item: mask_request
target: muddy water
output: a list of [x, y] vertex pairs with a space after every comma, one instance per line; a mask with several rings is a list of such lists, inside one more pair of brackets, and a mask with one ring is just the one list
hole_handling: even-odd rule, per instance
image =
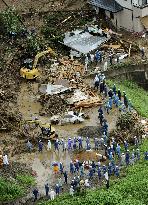
[[[19, 96], [18, 97], [18, 108], [22, 115], [25, 120], [31, 119], [35, 117], [37, 117], [43, 122], [49, 122], [49, 118], [46, 116], [41, 116], [39, 115], [39, 111], [41, 108], [41, 106], [39, 102], [37, 102], [38, 94], [38, 83], [32, 83], [28, 84], [26, 83], [22, 83]], [[62, 138], [66, 138], [70, 136], [72, 137], [77, 135], [77, 131], [81, 128], [85, 127], [86, 126], [98, 126], [99, 124], [98, 117], [98, 107], [95, 107], [91, 108], [83, 109], [82, 112], [84, 112], [89, 115], [90, 119], [89, 120], [85, 120], [83, 123], [77, 124], [70, 124], [62, 126], [57, 125], [55, 126], [54, 126], [58, 135]], [[115, 126], [116, 116], [117, 112], [116, 114], [113, 110], [112, 112], [114, 112], [114, 115], [111, 115], [107, 116], [108, 120], [110, 123], [110, 125], [109, 130], [110, 130]]]
[[[55, 161], [58, 162], [62, 162], [66, 170], [69, 170], [69, 166], [71, 159], [75, 159], [77, 158], [85, 160], [97, 160], [95, 152], [89, 153], [87, 156], [86, 152], [84, 153], [79, 154], [75, 155], [72, 153], [66, 152], [62, 152], [62, 149], [58, 152], [51, 151], [47, 151], [46, 147], [46, 143], [44, 149], [42, 153], [38, 153], [24, 154], [17, 156], [14, 157], [14, 160], [29, 164], [32, 168], [37, 174], [37, 178], [36, 179], [38, 188], [39, 188], [41, 195], [44, 191], [44, 186], [47, 181], [50, 185], [55, 185], [56, 182], [57, 184], [57, 175], [56, 177], [53, 173], [52, 163]], [[37, 102], [38, 86], [38, 84], [34, 82], [26, 83], [25, 82], [21, 84], [20, 93], [18, 97], [18, 108], [19, 110], [22, 114], [23, 119], [28, 120], [28, 119], [32, 119], [33, 117], [37, 117], [44, 122], [49, 122], [49, 118], [48, 117], [40, 116], [39, 113], [41, 106], [39, 102]], [[99, 125], [98, 117], [98, 107], [96, 107], [92, 108], [84, 109], [83, 112], [84, 112], [90, 116], [90, 120], [85, 120], [83, 123], [79, 124], [70, 124], [62, 126], [57, 125], [55, 126], [57, 134], [58, 134], [60, 138], [66, 138], [70, 137], [77, 136], [77, 133], [78, 129], [82, 128], [85, 126], [95, 126]], [[110, 115], [105, 116], [109, 123], [109, 130], [110, 130], [115, 127], [115, 123], [117, 118], [118, 113], [116, 111], [112, 110]], [[98, 152], [101, 153], [101, 151]]]

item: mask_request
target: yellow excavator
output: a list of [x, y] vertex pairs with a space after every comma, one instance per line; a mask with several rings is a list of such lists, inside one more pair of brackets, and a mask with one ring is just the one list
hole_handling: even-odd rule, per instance
[[24, 79], [29, 79], [29, 80], [37, 78], [39, 76], [39, 72], [37, 68], [36, 68], [39, 58], [46, 54], [50, 53], [51, 55], [56, 56], [56, 53], [50, 48], [49, 48], [45, 51], [43, 51], [39, 53], [35, 56], [34, 62], [32, 68], [32, 69], [27, 68], [23, 67], [20, 69], [20, 73], [21, 77], [26, 78]]

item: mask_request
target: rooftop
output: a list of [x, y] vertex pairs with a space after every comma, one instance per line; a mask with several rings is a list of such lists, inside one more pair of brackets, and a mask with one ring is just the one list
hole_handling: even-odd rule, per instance
[[123, 10], [122, 6], [119, 4], [114, 0], [89, 0], [88, 3], [94, 6], [107, 10], [114, 13], [118, 12], [122, 10]]
[[83, 32], [79, 30], [80, 31], [76, 30], [78, 31], [75, 31], [75, 35], [71, 35], [73, 36], [66, 35], [64, 39], [64, 45], [65, 45], [71, 48], [72, 49], [73, 49], [80, 52], [81, 53], [86, 54], [93, 50], [97, 49], [98, 47], [110, 39], [105, 37], [95, 36], [92, 35], [88, 32]]

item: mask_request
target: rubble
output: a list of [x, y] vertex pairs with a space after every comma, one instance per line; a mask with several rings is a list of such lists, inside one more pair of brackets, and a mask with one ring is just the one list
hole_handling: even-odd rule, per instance
[[140, 140], [142, 137], [142, 136], [145, 132], [144, 130], [145, 128], [142, 123], [141, 123], [139, 118], [137, 114], [135, 113], [126, 113], [124, 114], [123, 114], [118, 118], [116, 126], [117, 126], [117, 129], [110, 132], [110, 140], [113, 137], [116, 141], [120, 143], [124, 143], [124, 140], [126, 140], [130, 143], [134, 143], [134, 136], [137, 136]]
[[57, 94], [55, 95], [41, 95], [39, 101], [43, 107], [41, 111], [40, 110], [40, 114], [45, 113], [49, 114], [50, 116], [58, 114], [63, 112], [67, 110], [68, 109], [66, 100], [62, 98], [62, 97]]
[[94, 138], [97, 137], [97, 138], [101, 136], [101, 133], [99, 125], [98, 127], [94, 126], [86, 126], [84, 127], [80, 129], [79, 129], [77, 133], [78, 133], [78, 135], [85, 137], [90, 137]]

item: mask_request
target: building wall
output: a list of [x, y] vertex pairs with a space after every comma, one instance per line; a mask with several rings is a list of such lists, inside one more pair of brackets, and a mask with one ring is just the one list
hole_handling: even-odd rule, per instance
[[[129, 31], [134, 32], [140, 32], [144, 30], [144, 28], [141, 22], [140, 18], [142, 15], [142, 9], [138, 8], [137, 8], [133, 10], [134, 11], [130, 10], [124, 8], [121, 12], [115, 13], [114, 14], [114, 19], [112, 19], [112, 21], [115, 27], [117, 26], [118, 29], [123, 28]], [[106, 15], [110, 18], [110, 12], [106, 11]]]

